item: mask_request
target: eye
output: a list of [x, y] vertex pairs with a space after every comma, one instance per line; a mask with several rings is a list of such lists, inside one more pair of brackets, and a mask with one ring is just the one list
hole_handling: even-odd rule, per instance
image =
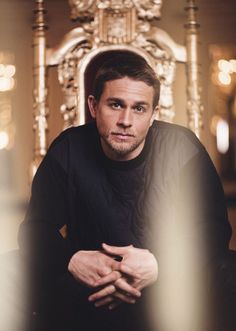
[[144, 109], [146, 108], [140, 105], [138, 105], [135, 107], [135, 111], [139, 113], [145, 112], [146, 109]]
[[121, 104], [117, 102], [114, 102], [110, 104], [110, 107], [115, 110], [120, 109], [121, 109]]

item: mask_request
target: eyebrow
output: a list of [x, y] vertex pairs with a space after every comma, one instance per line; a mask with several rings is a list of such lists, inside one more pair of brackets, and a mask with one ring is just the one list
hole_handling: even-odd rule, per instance
[[[107, 102], [115, 102], [119, 103], [123, 105], [125, 105], [125, 100], [119, 98], [113, 97], [110, 98], [109, 99], [108, 97]], [[149, 103], [145, 101], [137, 101], [133, 103], [135, 104], [133, 105], [144, 105], [149, 106]]]
[[106, 102], [107, 101], [108, 102], [115, 102], [125, 104], [125, 101], [123, 99], [113, 97], [107, 98]]

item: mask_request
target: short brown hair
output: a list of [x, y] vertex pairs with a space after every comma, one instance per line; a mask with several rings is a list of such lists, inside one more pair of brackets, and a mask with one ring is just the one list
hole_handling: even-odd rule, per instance
[[153, 69], [149, 65], [143, 57], [133, 52], [129, 51], [111, 51], [110, 58], [102, 64], [98, 70], [94, 81], [93, 88], [93, 95], [98, 102], [103, 92], [105, 83], [112, 80], [120, 79], [124, 77], [128, 77], [134, 80], [139, 81], [143, 81], [148, 85], [153, 87], [154, 91], [153, 108], [157, 106], [159, 100], [160, 92], [160, 83]]

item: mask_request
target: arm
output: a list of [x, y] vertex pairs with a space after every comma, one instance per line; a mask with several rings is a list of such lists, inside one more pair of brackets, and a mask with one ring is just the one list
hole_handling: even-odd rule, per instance
[[27, 262], [32, 273], [33, 281], [47, 288], [52, 284], [55, 284], [59, 278], [67, 273], [67, 267], [71, 253], [71, 250], [68, 241], [61, 235], [60, 230], [67, 221], [68, 210], [66, 194], [67, 180], [67, 176], [65, 171], [58, 161], [49, 152], [42, 162], [34, 178], [32, 185], [32, 193], [26, 216], [24, 222], [21, 224], [18, 237], [21, 255]]
[[[209, 156], [204, 149], [202, 151], [187, 163], [180, 173], [181, 192], [177, 204], [177, 212], [182, 217], [192, 226], [194, 231], [191, 235], [193, 236], [200, 235], [205, 242], [205, 248], [207, 252], [207, 260], [206, 261], [210, 267], [212, 262], [213, 264], [223, 256], [228, 253], [230, 237], [232, 233], [228, 218], [224, 194], [220, 180], [215, 168]], [[186, 223], [186, 229], [191, 231], [191, 229]], [[201, 243], [200, 238], [197, 238], [200, 244]]]
[[[217, 173], [207, 153], [203, 149], [203, 152], [190, 161], [184, 168], [181, 173], [182, 193], [187, 199], [178, 202], [178, 213], [188, 219], [193, 219], [190, 223], [192, 230], [188, 227], [188, 241], [191, 242], [195, 252], [200, 252], [202, 258], [198, 260], [198, 255], [194, 253], [197, 258], [192, 260], [195, 268], [203, 280], [203, 284], [195, 283], [196, 290], [204, 290], [206, 300], [211, 301], [212, 305], [207, 307], [211, 313], [215, 314], [214, 317], [216, 325], [224, 320], [227, 321], [234, 315], [232, 307], [235, 307], [236, 295], [235, 289], [236, 287], [236, 275], [235, 271], [236, 261], [230, 253], [229, 248], [229, 243], [231, 235], [231, 229], [228, 220], [226, 205], [223, 190]], [[206, 304], [203, 300], [202, 304]]]

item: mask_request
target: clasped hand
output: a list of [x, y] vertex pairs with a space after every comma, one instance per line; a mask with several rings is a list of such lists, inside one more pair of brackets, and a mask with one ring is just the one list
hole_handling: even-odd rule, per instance
[[[132, 304], [135, 303], [137, 298], [141, 296], [141, 290], [156, 281], [158, 272], [157, 262], [154, 256], [147, 250], [133, 247], [132, 245], [123, 247], [110, 246], [103, 243], [103, 251], [77, 251], [72, 257], [69, 264], [68, 269], [77, 280], [89, 287], [96, 289], [95, 293], [89, 296], [89, 301], [95, 302], [95, 306], [97, 307], [109, 304], [110, 309], [115, 308], [119, 303], [124, 302]], [[120, 262], [113, 258], [116, 256], [120, 256], [122, 260]]]

